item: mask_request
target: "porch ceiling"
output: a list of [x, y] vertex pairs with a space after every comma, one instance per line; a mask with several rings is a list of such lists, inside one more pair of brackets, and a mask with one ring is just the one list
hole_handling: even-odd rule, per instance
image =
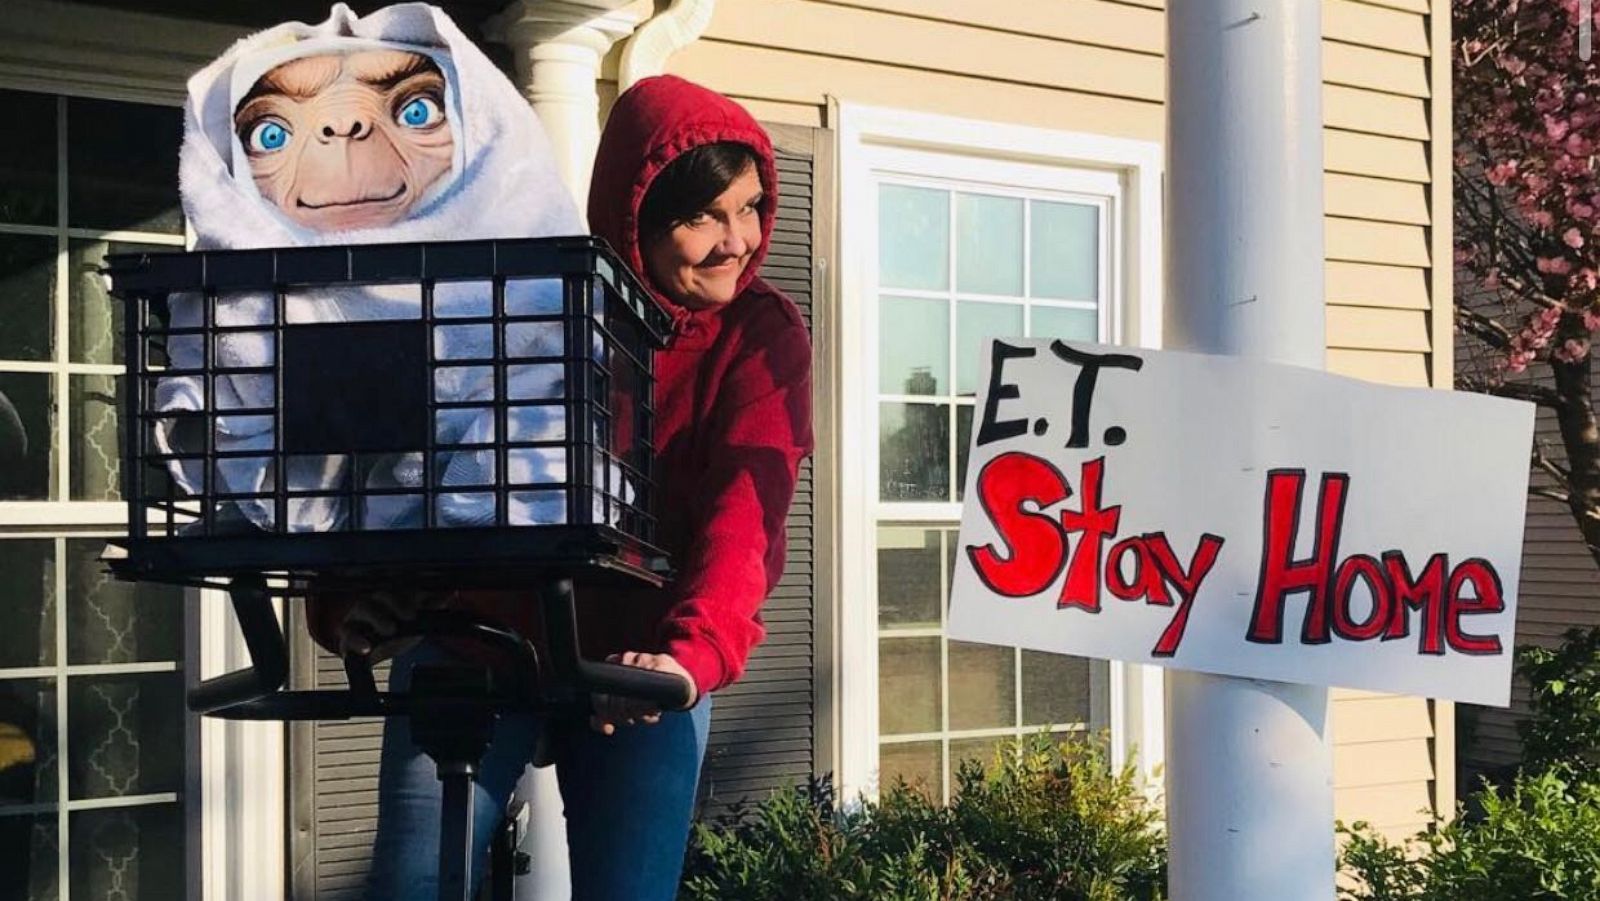
[[[255, 28], [293, 20], [316, 22], [325, 19], [334, 0], [276, 0], [268, 4], [255, 0], [77, 0], [88, 5]], [[510, 0], [431, 0], [441, 7], [472, 37], [480, 39], [483, 21], [509, 5]], [[364, 14], [398, 0], [345, 0], [356, 13]]]

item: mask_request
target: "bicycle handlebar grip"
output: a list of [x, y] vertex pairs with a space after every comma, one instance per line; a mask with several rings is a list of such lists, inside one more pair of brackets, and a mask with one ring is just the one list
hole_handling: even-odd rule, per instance
[[688, 680], [681, 676], [620, 664], [584, 660], [580, 665], [580, 676], [585, 690], [591, 693], [610, 694], [654, 702], [664, 710], [674, 711], [685, 710], [690, 706], [693, 689]]

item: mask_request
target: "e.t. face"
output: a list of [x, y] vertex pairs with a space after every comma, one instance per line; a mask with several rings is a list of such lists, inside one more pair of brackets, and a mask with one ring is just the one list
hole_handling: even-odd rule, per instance
[[234, 124], [259, 192], [300, 226], [323, 232], [387, 226], [401, 219], [452, 166], [454, 140], [445, 105], [445, 78], [435, 63], [425, 55], [395, 50], [370, 50], [346, 54], [310, 56], [279, 65], [261, 77], [235, 111]]

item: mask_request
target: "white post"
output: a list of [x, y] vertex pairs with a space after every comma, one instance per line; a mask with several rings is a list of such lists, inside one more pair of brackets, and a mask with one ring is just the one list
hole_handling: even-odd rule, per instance
[[[1167, 286], [1164, 346], [1322, 368], [1325, 350], [1320, 0], [1184, 0], [1167, 4]], [[1335, 897], [1331, 754], [1327, 739], [1328, 691], [1317, 687], [1171, 671], [1168, 683], [1166, 744], [1171, 897], [1177, 901], [1329, 901]]]
[[631, 10], [618, 9], [626, 0], [518, 0], [488, 23], [486, 29], [489, 39], [508, 45], [513, 51], [518, 83], [538, 115], [550, 139], [557, 169], [573, 194], [580, 211], [585, 210], [593, 158], [600, 135], [599, 102], [596, 88], [602, 61], [614, 43], [631, 35], [639, 20]]

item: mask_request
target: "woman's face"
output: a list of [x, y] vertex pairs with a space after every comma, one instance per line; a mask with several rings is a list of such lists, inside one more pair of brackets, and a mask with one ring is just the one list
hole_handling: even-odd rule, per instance
[[652, 282], [669, 298], [688, 309], [706, 309], [730, 302], [735, 298], [739, 280], [762, 241], [759, 208], [764, 195], [755, 164], [750, 165], [730, 183], [727, 189], [693, 218], [675, 225], [665, 233], [647, 242], [643, 249], [644, 261]]

